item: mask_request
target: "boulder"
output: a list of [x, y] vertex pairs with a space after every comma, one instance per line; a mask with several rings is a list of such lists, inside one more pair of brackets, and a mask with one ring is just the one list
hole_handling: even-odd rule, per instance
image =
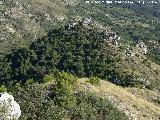
[[147, 48], [147, 47], [142, 41], [141, 43], [140, 41], [139, 46], [141, 49], [142, 53], [146, 55], [148, 51]]
[[68, 29], [70, 29], [74, 28], [77, 24], [77, 22], [71, 22], [70, 24], [69, 22]]
[[82, 24], [85, 26], [87, 26], [92, 23], [92, 19], [90, 18], [85, 18], [82, 20]]
[[126, 55], [129, 57], [134, 57], [135, 55], [133, 51], [129, 49], [126, 50]]
[[18, 120], [19, 116], [20, 118], [21, 112], [20, 107], [18, 103], [15, 101], [14, 102], [14, 98], [13, 96], [8, 94], [9, 93], [0, 93], [0, 120]]

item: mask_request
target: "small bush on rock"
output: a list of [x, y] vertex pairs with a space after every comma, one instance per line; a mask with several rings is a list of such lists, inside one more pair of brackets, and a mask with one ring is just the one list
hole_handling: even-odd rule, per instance
[[92, 84], [92, 85], [97, 84], [101, 81], [100, 80], [98, 77], [92, 77], [88, 79], [90, 80], [86, 81]]

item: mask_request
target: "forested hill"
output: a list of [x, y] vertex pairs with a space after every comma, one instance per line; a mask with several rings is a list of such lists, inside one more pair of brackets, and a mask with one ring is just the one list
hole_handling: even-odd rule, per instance
[[[103, 29], [97, 29], [95, 25], [91, 23], [86, 23], [82, 20], [83, 21], [76, 21], [58, 29], [54, 29], [45, 36], [31, 43], [28, 48], [24, 48], [16, 49], [11, 53], [2, 58], [1, 65], [1, 83], [7, 84], [16, 81], [24, 83], [29, 79], [32, 79], [36, 81], [41, 79], [47, 74], [54, 73], [56, 70], [65, 71], [80, 77], [87, 77], [96, 76], [103, 79], [109, 80], [114, 83], [121, 86], [126, 87], [146, 87], [150, 89], [155, 89], [159, 90], [159, 73], [160, 67], [152, 61], [147, 59], [145, 53], [142, 48], [136, 46], [131, 48], [134, 50], [128, 50], [122, 47], [119, 42], [119, 38], [116, 34]], [[139, 73], [143, 71], [143, 74]]]
[[145, 4], [140, 4], [135, 2], [135, 4], [106, 4], [103, 2], [98, 3], [100, 4], [95, 3], [91, 3], [87, 4], [85, 0], [78, 1], [78, 0], [63, 1], [53, 0], [46, 0], [48, 1], [40, 0], [6, 0], [1, 2], [0, 7], [1, 5], [1, 18], [0, 20], [2, 24], [0, 26], [1, 30], [0, 51], [1, 55], [6, 54], [4, 53], [9, 52], [13, 49], [21, 47], [27, 47], [29, 43], [36, 39], [41, 37], [51, 30], [56, 28], [60, 25], [64, 26], [64, 25], [72, 20], [79, 20], [83, 18], [90, 18], [96, 23], [98, 27], [106, 27], [114, 32], [118, 34], [123, 38], [121, 42], [126, 46], [136, 42], [140, 42], [143, 41], [148, 47], [148, 54], [151, 59], [155, 60], [155, 62], [159, 63], [159, 41], [160, 35], [159, 30], [160, 32], [159, 9], [159, 4], [152, 4], [149, 5]]
[[80, 77], [86, 76], [87, 77], [95, 75], [104, 78], [110, 74], [114, 74], [113, 68], [114, 66], [114, 61], [116, 61], [116, 55], [113, 59], [114, 52], [113, 54], [110, 50], [109, 51], [107, 41], [108, 41], [108, 37], [105, 32], [97, 31], [95, 27], [95, 29], [86, 27], [81, 24], [77, 22], [77, 24], [73, 27], [69, 28], [69, 26], [63, 27], [59, 29], [56, 29], [50, 32], [46, 36], [39, 39], [35, 41], [30, 44], [29, 48], [16, 49], [12, 53], [5, 56], [2, 63], [4, 65], [1, 69], [2, 73], [1, 80], [2, 83], [9, 80], [17, 80], [23, 82], [29, 79], [33, 78], [34, 80], [38, 80], [43, 78], [45, 74], [48, 74], [52, 72], [57, 69], [63, 71], [69, 72], [76, 75]]
[[104, 2], [99, 4], [91, 3], [93, 4], [87, 4], [85, 0], [66, 0], [68, 1], [60, 0], [46, 0], [48, 1], [40, 0], [6, 0], [1, 2], [0, 7], [1, 5], [1, 18], [0, 20], [2, 24], [0, 25], [1, 31], [1, 41], [0, 39], [1, 44], [0, 49], [1, 47], [1, 53], [9, 52], [12, 48], [23, 47], [25, 46], [34, 40], [44, 35], [52, 29], [62, 25], [66, 22], [68, 22], [73, 19], [80, 19], [85, 17], [90, 18], [90, 17], [100, 26], [111, 28], [114, 32], [119, 33], [122, 38], [123, 38], [123, 42], [128, 44], [133, 42], [133, 40], [145, 41], [145, 43], [149, 45], [151, 52], [151, 56], [156, 59], [159, 59], [159, 53], [158, 49], [157, 44], [159, 44], [159, 28], [160, 24], [159, 19], [159, 4], [150, 4], [150, 6], [144, 5], [138, 3], [132, 4], [105, 4]]
[[0, 2], [0, 92], [7, 92], [12, 94], [20, 105], [22, 112], [20, 120], [50, 120], [54, 119], [77, 120], [126, 120], [130, 119], [137, 120], [152, 120], [159, 119], [160, 108], [160, 18], [159, 14], [160, 8], [160, 4], [140, 4], [136, 2], [132, 4], [119, 3], [107, 4], [104, 2], [95, 3], [90, 0], [87, 2], [84, 0], [4, 0]]
[[[41, 119], [48, 118], [56, 119], [56, 118], [85, 119], [87, 118], [92, 119], [98, 119], [102, 120], [104, 119], [115, 120], [133, 118], [143, 118], [148, 120], [151, 118], [157, 118], [159, 109], [159, 71], [159, 65], [151, 61], [146, 59], [145, 54], [140, 51], [135, 50], [137, 55], [133, 56], [129, 52], [124, 55], [125, 51], [117, 41], [119, 37], [113, 33], [106, 30], [97, 28], [93, 23], [87, 24], [83, 21], [75, 21], [57, 29], [54, 29], [45, 36], [34, 41], [26, 48], [21, 48], [13, 50], [13, 52], [8, 54], [1, 60], [0, 67], [0, 83], [1, 85], [0, 90], [5, 91], [7, 90], [13, 93], [16, 99], [21, 105], [23, 113], [20, 119], [26, 119], [30, 118], [35, 119], [39, 118]], [[119, 87], [114, 86], [110, 83], [108, 83], [108, 89], [105, 87], [106, 83], [102, 85], [100, 78], [106, 81], [109, 81], [116, 85], [121, 86]], [[86, 77], [90, 78], [84, 83], [81, 79], [77, 81], [78, 78]], [[122, 90], [120, 94], [124, 97], [127, 96], [127, 99], [123, 99], [118, 95], [117, 90]], [[140, 105], [135, 102], [136, 100], [145, 102], [145, 104]], [[136, 114], [139, 108], [141, 111], [139, 112], [144, 114], [144, 116]], [[126, 107], [124, 107], [128, 99], [132, 99]], [[35, 115], [33, 116], [28, 109], [31, 109]], [[128, 90], [135, 91], [134, 96]], [[143, 108], [147, 107], [151, 107], [152, 110]], [[140, 94], [140, 98], [136, 96], [136, 94]], [[137, 108], [132, 107], [134, 103]], [[118, 103], [122, 101], [122, 106]], [[96, 93], [100, 90], [102, 93]], [[113, 92], [109, 92], [112, 88]], [[148, 93], [148, 97], [144, 95]], [[40, 108], [42, 112], [38, 112]], [[135, 113], [135, 117], [131, 115]], [[110, 37], [114, 38], [112, 41]], [[137, 47], [132, 49], [138, 49]], [[139, 93], [139, 90], [143, 92]], [[45, 102], [45, 108], [43, 105]], [[81, 109], [85, 109], [82, 112]], [[101, 114], [101, 112], [106, 114]], [[127, 88], [128, 92], [126, 93]]]

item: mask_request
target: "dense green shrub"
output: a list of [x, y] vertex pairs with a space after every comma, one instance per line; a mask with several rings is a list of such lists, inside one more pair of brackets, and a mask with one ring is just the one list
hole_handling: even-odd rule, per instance
[[0, 93], [7, 92], [7, 89], [5, 85], [1, 85], [0, 88]]
[[62, 107], [65, 107], [70, 105], [73, 104], [74, 100], [73, 93], [72, 94], [73, 90], [73, 86], [76, 80], [73, 75], [68, 74], [64, 72], [59, 72], [57, 76], [57, 78], [55, 82], [55, 84], [52, 89], [51, 98], [54, 99], [55, 104]]
[[43, 79], [42, 78], [42, 82], [49, 82], [53, 81], [54, 78], [50, 75], [45, 75]]
[[108, 77], [108, 80], [115, 84], [119, 85], [123, 87], [134, 87], [143, 88], [141, 87], [145, 84], [141, 81], [137, 79], [140, 78], [133, 72], [131, 71], [120, 69], [117, 68], [114, 72], [113, 75]]
[[15, 99], [20, 105], [22, 113], [20, 119], [21, 120], [49, 120], [53, 119], [54, 120], [59, 119], [59, 120], [63, 118], [64, 116], [64, 112], [63, 108], [60, 107], [55, 105], [54, 102], [55, 101], [50, 101], [49, 95], [49, 88], [46, 88], [44, 89], [43, 85], [38, 84], [34, 83], [35, 84], [29, 85], [26, 84], [25, 86], [18, 89], [14, 93]]
[[[39, 115], [35, 112], [42, 111], [42, 107], [40, 107], [41, 105], [44, 101], [44, 95], [45, 97], [43, 90], [42, 92], [42, 87], [39, 86], [39, 85], [33, 84], [35, 85], [26, 85], [26, 87], [19, 88], [14, 94], [16, 100], [17, 100], [21, 107], [22, 113], [21, 117], [19, 118], [24, 120], [31, 119], [35, 119]], [[40, 115], [41, 117], [41, 114]]]

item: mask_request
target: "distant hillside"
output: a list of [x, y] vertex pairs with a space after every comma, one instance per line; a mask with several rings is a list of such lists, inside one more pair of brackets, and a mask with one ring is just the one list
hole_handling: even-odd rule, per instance
[[93, 21], [95, 21], [98, 27], [106, 27], [120, 35], [122, 38], [122, 44], [129, 45], [133, 43], [143, 41], [148, 47], [148, 56], [154, 60], [159, 64], [160, 56], [160, 49], [159, 45], [160, 31], [159, 4], [155, 4], [151, 6], [144, 5], [138, 4], [110, 4], [108, 5], [103, 3], [97, 4], [87, 4], [84, 0], [78, 1], [80, 0], [60, 0], [62, 1], [54, 0], [11, 0], [6, 0], [1, 3], [1, 20], [0, 18], [2, 24], [0, 25], [1, 31], [1, 40], [0, 53], [3, 53], [9, 51], [13, 48], [27, 46], [28, 43], [36, 39], [41, 37], [54, 28], [56, 28], [60, 25], [64, 25], [66, 22], [77, 19], [84, 18], [89, 18], [91, 17]]
[[57, 27], [63, 23], [67, 18], [68, 9], [66, 8], [64, 3], [60, 1], [56, 0], [51, 0], [53, 1], [47, 0], [4, 0], [6, 1], [2, 1], [0, 6], [1, 16], [0, 23], [1, 21], [0, 30], [1, 34], [0, 45], [0, 52], [2, 53], [8, 51], [9, 51], [13, 48], [26, 46], [28, 43], [42, 36], [47, 32], [56, 27]]

